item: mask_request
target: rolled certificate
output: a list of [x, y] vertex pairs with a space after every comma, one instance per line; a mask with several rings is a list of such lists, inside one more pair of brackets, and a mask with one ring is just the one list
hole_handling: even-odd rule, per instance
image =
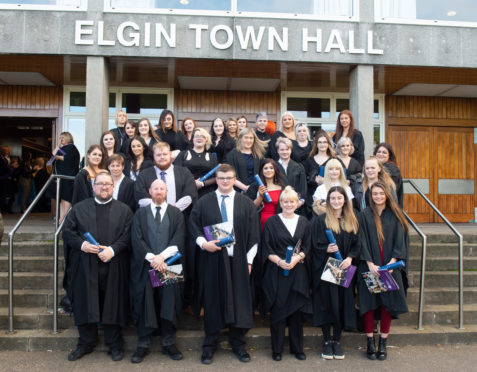
[[[294, 247], [292, 246], [287, 246], [286, 258], [285, 259], [285, 260], [288, 265], [291, 261], [293, 255]], [[289, 274], [289, 270], [284, 270], [283, 274], [286, 278]]]
[[324, 177], [325, 170], [325, 166], [320, 166], [320, 170], [319, 175], [322, 177]]
[[176, 253], [176, 254], [170, 257], [166, 260], [165, 261], [166, 265], [169, 266], [171, 265], [182, 257], [182, 254], [179, 252]]
[[[255, 180], [259, 187], [264, 185], [258, 174], [255, 174], [254, 176]], [[266, 202], [268, 203], [272, 202], [272, 200], [268, 192], [265, 192], [264, 195]]]
[[[331, 244], [335, 244], [336, 246], [336, 242], [335, 240], [332, 232], [331, 229], [327, 229], [326, 232], [327, 237], [330, 243]], [[334, 255], [336, 259], [342, 261], [343, 259], [338, 249], [335, 253], [334, 251]]]
[[218, 165], [211, 170], [199, 179], [202, 182], [204, 182], [214, 176], [216, 172], [220, 165], [219, 163]]
[[[99, 246], [99, 244], [95, 239], [89, 232], [85, 232], [83, 235], [90, 244], [94, 245]], [[99, 251], [101, 252], [104, 250], [101, 248], [99, 248]], [[109, 262], [110, 260], [106, 261]]]
[[378, 271], [379, 270], [392, 270], [397, 269], [403, 267], [405, 267], [405, 262], [402, 260], [401, 260], [391, 264], [386, 265], [379, 267]]
[[59, 147], [57, 153], [52, 156], [48, 161], [46, 165], [49, 166], [51, 166], [56, 158], [57, 155], [59, 154], [64, 156], [66, 153], [60, 148]]
[[230, 235], [229, 235], [225, 237], [220, 239], [218, 243], [215, 244], [220, 247], [234, 243], [234, 236]]

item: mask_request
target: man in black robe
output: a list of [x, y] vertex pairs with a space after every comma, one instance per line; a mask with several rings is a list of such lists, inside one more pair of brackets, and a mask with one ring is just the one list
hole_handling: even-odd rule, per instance
[[115, 128], [111, 129], [111, 133], [112, 132], [115, 139], [116, 146], [120, 149], [126, 139], [127, 135], [126, 136], [124, 128], [127, 121], [128, 120], [127, 115], [123, 110], [118, 110], [116, 116], [115, 121], [117, 128]]
[[[69, 291], [71, 295], [75, 324], [78, 328], [79, 336], [77, 348], [68, 355], [69, 361], [74, 361], [93, 351], [97, 341], [97, 326], [100, 321], [104, 330], [105, 343], [108, 347], [113, 361], [120, 361], [123, 356], [123, 340], [120, 327], [127, 325], [128, 317], [128, 298], [130, 243], [130, 227], [132, 219], [132, 213], [129, 207], [124, 204], [113, 199], [113, 180], [107, 171], [102, 171], [96, 176], [93, 188], [95, 197], [80, 202], [73, 207], [65, 222], [63, 233], [64, 242], [71, 248], [69, 268], [71, 279]], [[98, 246], [89, 243], [83, 235], [87, 231], [99, 242]]]
[[[217, 171], [216, 178], [218, 189], [202, 197], [193, 208], [190, 218], [192, 236], [201, 251], [199, 274], [200, 280], [196, 311], [202, 307], [204, 308], [204, 317], [205, 335], [201, 360], [205, 364], [210, 364], [213, 358], [213, 354], [216, 349], [219, 332], [228, 325], [230, 331], [229, 340], [233, 351], [241, 362], [247, 362], [251, 359], [245, 348], [244, 338], [247, 331], [253, 327], [253, 310], [251, 289], [249, 277], [253, 260], [256, 254], [259, 240], [259, 226], [256, 208], [250, 199], [234, 190], [233, 186], [236, 179], [235, 169], [227, 164], [222, 164]], [[235, 241], [233, 245], [222, 248], [217, 246], [218, 241], [207, 241], [204, 236], [204, 227], [217, 224], [226, 221], [232, 222], [234, 230]]]
[[[149, 276], [149, 270], [154, 269], [165, 273], [167, 266], [164, 261], [179, 252], [183, 253], [185, 234], [184, 217], [178, 208], [170, 205], [166, 202], [167, 190], [166, 184], [157, 178], [151, 185], [149, 192], [152, 202], [149, 206], [138, 210], [133, 219], [131, 235], [133, 251], [131, 266], [131, 290], [132, 316], [137, 329], [138, 336], [137, 349], [131, 359], [131, 363], [140, 363], [149, 352], [151, 337], [154, 332], [160, 330], [162, 337], [162, 352], [170, 356], [174, 360], [182, 360], [182, 354], [174, 344], [178, 315], [182, 307], [182, 283], [177, 282], [159, 287], [153, 288]], [[172, 265], [176, 265], [182, 261], [177, 261]]]
[[151, 197], [149, 194], [149, 188], [154, 180], [160, 179], [166, 183], [168, 192], [167, 195], [167, 203], [176, 207], [183, 211], [190, 211], [189, 207], [197, 200], [198, 196], [194, 178], [191, 172], [186, 168], [172, 164], [172, 155], [169, 144], [162, 142], [157, 142], [153, 148], [155, 166], [145, 169], [139, 174], [135, 183], [135, 197], [140, 207], [148, 206], [151, 202]]

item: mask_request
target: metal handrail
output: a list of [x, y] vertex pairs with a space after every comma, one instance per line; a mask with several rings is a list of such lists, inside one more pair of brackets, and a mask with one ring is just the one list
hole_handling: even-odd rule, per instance
[[463, 236], [443, 214], [439, 210], [424, 194], [411, 179], [403, 179], [403, 183], [409, 183], [416, 191], [427, 203], [434, 211], [446, 224], [458, 238], [459, 265], [459, 325], [458, 329], [464, 329], [463, 324]]
[[421, 257], [421, 270], [420, 281], [419, 300], [418, 321], [417, 330], [423, 330], [422, 324], [423, 320], [424, 291], [425, 270], [426, 266], [427, 244], [427, 237], [422, 231], [408, 215], [404, 210], [403, 212], [406, 218], [410, 224], [421, 238], [422, 242]]
[[16, 232], [47, 190], [48, 186], [56, 179], [60, 180], [57, 184], [56, 191], [56, 212], [55, 231], [58, 230], [59, 208], [60, 200], [59, 200], [61, 180], [61, 179], [74, 180], [74, 176], [57, 175], [55, 174], [50, 176], [50, 177], [43, 187], [12, 229], [8, 234], [8, 283], [9, 305], [8, 313], [9, 327], [7, 333], [14, 333], [13, 320], [13, 315], [14, 311], [13, 308], [13, 237]]
[[54, 236], [54, 261], [53, 292], [53, 329], [52, 334], [58, 334], [58, 309], [59, 305], [58, 300], [58, 255], [59, 235], [61, 231], [66, 220], [67, 215], [71, 212], [71, 208], [69, 208], [63, 219], [61, 223], [56, 230]]

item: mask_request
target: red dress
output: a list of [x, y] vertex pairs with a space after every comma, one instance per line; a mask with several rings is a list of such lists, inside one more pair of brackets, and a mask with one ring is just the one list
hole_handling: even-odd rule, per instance
[[272, 216], [276, 213], [277, 205], [278, 207], [279, 198], [281, 191], [282, 190], [276, 190], [272, 191], [269, 191], [269, 194], [272, 200], [272, 202], [270, 203], [264, 202], [264, 206], [261, 212], [260, 220], [261, 224], [261, 228], [263, 231], [263, 227], [266, 221]]

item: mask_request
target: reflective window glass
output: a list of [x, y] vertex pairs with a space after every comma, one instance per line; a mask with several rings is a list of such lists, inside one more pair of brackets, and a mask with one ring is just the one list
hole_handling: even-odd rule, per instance
[[330, 118], [330, 99], [324, 98], [310, 98], [289, 97], [287, 100], [287, 110], [293, 113], [296, 118]]
[[167, 108], [167, 94], [146, 94], [126, 93], [122, 93], [122, 108], [126, 113], [131, 114], [139, 114], [160, 115], [163, 110]]
[[264, 1], [248, 0], [237, 0], [237, 10], [240, 11], [252, 12], [275, 13], [309, 14], [313, 14], [321, 16], [345, 16], [349, 17], [353, 15], [353, 0], [296, 0], [294, 1], [284, 0]]
[[147, 8], [151, 9], [155, 8], [162, 9], [193, 10], [220, 10], [224, 11], [231, 10], [231, 0], [163, 0], [159, 1], [151, 0], [111, 0], [111, 8]]
[[86, 111], [86, 93], [84, 92], [70, 92], [69, 103], [69, 112], [80, 113], [85, 113]]

